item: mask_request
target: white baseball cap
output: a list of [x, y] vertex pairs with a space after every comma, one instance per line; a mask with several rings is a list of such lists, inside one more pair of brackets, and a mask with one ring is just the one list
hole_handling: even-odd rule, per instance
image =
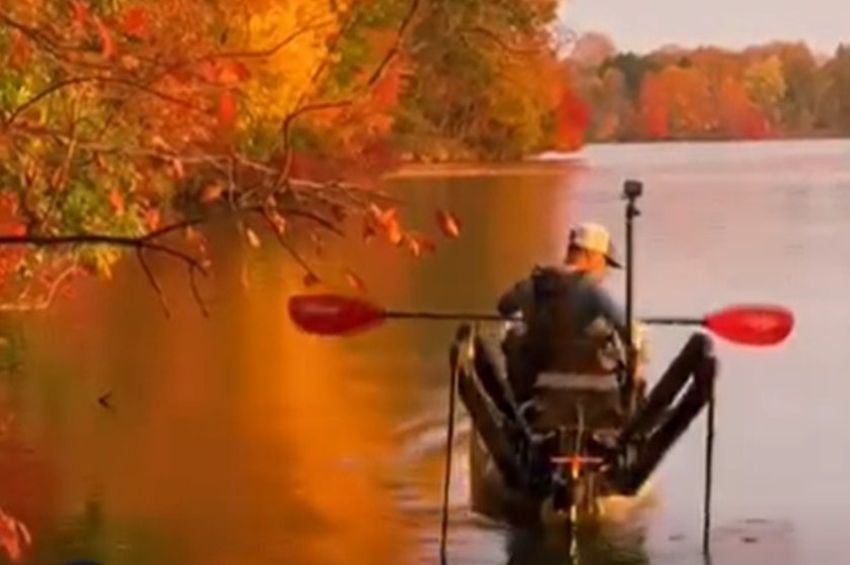
[[575, 246], [586, 250], [600, 253], [604, 255], [609, 266], [616, 268], [622, 268], [622, 265], [618, 259], [616, 251], [611, 240], [610, 234], [606, 228], [600, 224], [587, 222], [579, 224], [575, 226], [570, 230], [569, 239], [569, 246]]

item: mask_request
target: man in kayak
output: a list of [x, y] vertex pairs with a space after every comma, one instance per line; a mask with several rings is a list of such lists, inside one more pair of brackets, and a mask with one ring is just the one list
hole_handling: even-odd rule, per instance
[[[610, 268], [621, 268], [608, 231], [599, 224], [583, 223], [570, 230], [564, 265], [536, 267], [529, 277], [517, 283], [499, 299], [498, 310], [504, 316], [522, 315], [522, 330], [509, 332], [503, 344], [508, 363], [508, 377], [518, 404], [536, 399], [541, 418], [536, 422], [543, 427], [556, 426], [577, 418], [576, 405], [581, 404], [585, 423], [592, 425], [617, 425], [622, 419], [622, 387], [626, 363], [627, 324], [625, 314], [601, 285]], [[635, 383], [625, 389], [633, 390], [639, 386]]]

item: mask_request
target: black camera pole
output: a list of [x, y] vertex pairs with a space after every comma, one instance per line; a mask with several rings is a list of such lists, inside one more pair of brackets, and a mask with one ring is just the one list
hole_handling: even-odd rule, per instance
[[636, 180], [626, 180], [624, 184], [623, 197], [627, 202], [625, 218], [626, 222], [626, 264], [625, 268], [626, 282], [626, 323], [627, 341], [625, 345], [627, 353], [626, 368], [626, 381], [625, 386], [627, 403], [631, 407], [632, 401], [631, 396], [635, 373], [637, 352], [634, 343], [633, 329], [634, 313], [634, 293], [633, 289], [634, 271], [634, 219], [640, 215], [635, 201], [643, 195], [643, 183]]

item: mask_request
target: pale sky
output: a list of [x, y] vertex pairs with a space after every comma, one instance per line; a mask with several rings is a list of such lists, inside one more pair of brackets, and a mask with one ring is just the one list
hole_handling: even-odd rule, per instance
[[620, 49], [644, 52], [668, 44], [675, 43], [687, 47], [709, 44], [735, 48], [777, 39], [790, 40], [805, 40], [816, 51], [831, 54], [840, 42], [850, 43], [850, 0], [560, 0], [563, 24], [578, 32], [599, 31], [608, 34]]

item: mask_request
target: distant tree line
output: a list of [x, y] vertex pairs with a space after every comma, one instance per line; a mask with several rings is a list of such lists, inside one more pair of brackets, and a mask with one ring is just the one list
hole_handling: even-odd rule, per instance
[[752, 139], [794, 137], [850, 136], [850, 45], [840, 46], [831, 57], [818, 57], [803, 43], [777, 42], [736, 51], [710, 47], [692, 49], [666, 47], [645, 55], [617, 51], [610, 39], [600, 34], [587, 34], [577, 39], [565, 63], [565, 72], [579, 97], [586, 103], [589, 117], [585, 140], [591, 141], [671, 140], [690, 139]]

